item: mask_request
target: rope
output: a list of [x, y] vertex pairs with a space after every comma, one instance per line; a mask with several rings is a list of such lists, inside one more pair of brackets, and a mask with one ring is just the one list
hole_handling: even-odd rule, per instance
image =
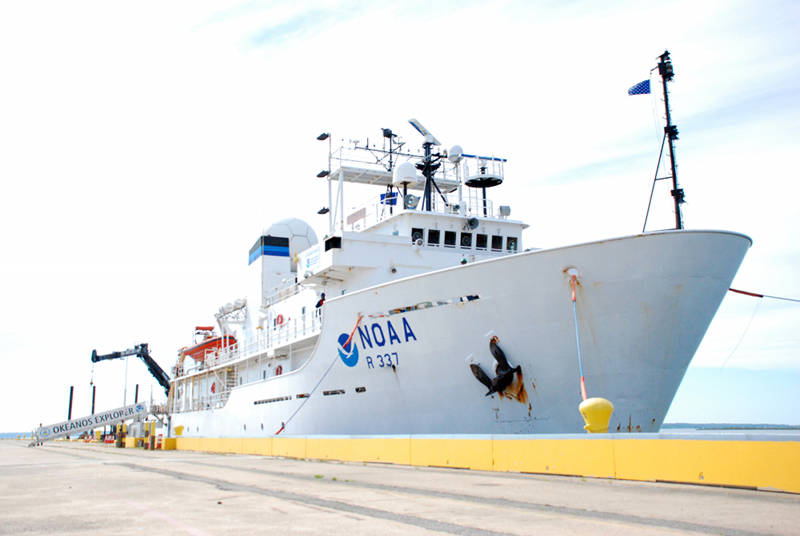
[[575, 328], [577, 350], [579, 369], [580, 379], [581, 395], [584, 402], [587, 398], [587, 394], [584, 375], [582, 365], [582, 361], [578, 325], [576, 305], [576, 275], [573, 274], [570, 279], [571, 295], [571, 299], [573, 306], [573, 316]]
[[[760, 306], [761, 302], [757, 302], [749, 321], [744, 330], [740, 338], [729, 355], [725, 360], [720, 368], [724, 368], [727, 363], [737, 350], [745, 336]], [[741, 292], [740, 290], [736, 292]]]
[[[326, 370], [317, 383], [307, 396], [303, 400], [303, 401], [285, 422], [282, 421], [280, 429], [275, 434], [276, 436], [280, 434], [303, 407], [320, 385], [338, 359], [339, 357], [337, 353]], [[359, 324], [364, 317], [360, 314], [349, 337], [342, 347], [346, 347], [351, 341]]]
[[753, 297], [762, 298], [768, 298], [787, 301], [793, 302], [800, 303], [800, 299], [799, 299], [762, 294], [730, 288], [729, 287], [729, 291]]

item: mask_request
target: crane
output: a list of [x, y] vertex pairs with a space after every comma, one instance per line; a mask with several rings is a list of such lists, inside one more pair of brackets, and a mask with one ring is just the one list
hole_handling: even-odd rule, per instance
[[104, 360], [114, 359], [129, 356], [135, 356], [140, 358], [147, 366], [149, 371], [160, 385], [164, 388], [166, 394], [169, 395], [170, 379], [168, 375], [150, 355], [147, 342], [137, 345], [133, 348], [118, 352], [113, 352], [109, 354], [99, 355], [95, 348], [92, 352], [91, 359], [93, 363]]

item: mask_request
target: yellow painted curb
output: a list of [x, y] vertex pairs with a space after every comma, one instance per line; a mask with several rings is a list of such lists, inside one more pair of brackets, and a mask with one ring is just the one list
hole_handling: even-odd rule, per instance
[[478, 470], [570, 475], [645, 481], [663, 481], [770, 489], [800, 494], [800, 441], [719, 440], [615, 437], [607, 435], [590, 439], [577, 437], [532, 439], [528, 437], [518, 439], [511, 436], [476, 438], [416, 437], [412, 436], [338, 437], [200, 438], [165, 438], [165, 448], [217, 452], [266, 455], [302, 459], [318, 459], [357, 462], [377, 462], [407, 465], [464, 468]]

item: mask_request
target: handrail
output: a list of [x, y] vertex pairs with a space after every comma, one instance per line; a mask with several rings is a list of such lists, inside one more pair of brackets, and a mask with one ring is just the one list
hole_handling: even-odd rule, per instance
[[320, 334], [323, 318], [322, 309], [315, 309], [306, 313], [297, 318], [292, 318], [278, 326], [259, 329], [255, 338], [246, 345], [240, 340], [233, 344], [208, 351], [203, 362], [189, 368], [185, 368], [183, 376], [187, 376], [193, 374], [235, 361], [243, 357], [267, 352], [272, 349], [306, 338]]
[[[353, 209], [346, 217], [344, 230], [354, 232], [362, 231], [389, 218], [396, 214], [409, 212], [414, 213], [420, 213], [420, 209], [410, 209], [403, 206], [402, 196], [398, 196], [397, 205], [387, 205], [379, 196], [375, 196]], [[447, 214], [457, 214], [465, 217], [484, 216], [483, 198], [470, 192], [459, 201], [456, 196], [445, 194], [448, 200], [447, 206], [439, 196], [432, 197], [432, 208], [430, 213]], [[495, 217], [493, 200], [486, 199], [486, 216]], [[273, 303], [287, 296], [275, 294], [269, 299], [268, 303]], [[336, 228], [340, 231], [342, 226], [337, 222]]]

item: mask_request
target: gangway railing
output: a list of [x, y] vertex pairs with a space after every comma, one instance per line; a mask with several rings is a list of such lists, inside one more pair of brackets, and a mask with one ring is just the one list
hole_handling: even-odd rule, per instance
[[150, 409], [147, 403], [138, 403], [94, 414], [84, 417], [61, 422], [37, 428], [33, 434], [33, 440], [29, 446], [35, 446], [43, 442], [70, 435], [77, 435], [90, 430], [123, 422], [127, 420], [142, 418], [150, 413]]

